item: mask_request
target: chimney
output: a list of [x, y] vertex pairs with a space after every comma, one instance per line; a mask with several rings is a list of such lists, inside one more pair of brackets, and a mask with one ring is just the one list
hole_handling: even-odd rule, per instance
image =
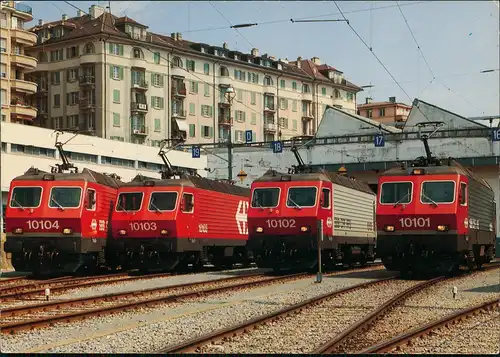
[[44, 24], [44, 20], [43, 19], [39, 19], [39, 26], [43, 26]]
[[227, 50], [228, 49], [228, 45], [227, 42], [224, 42], [223, 44], [223, 48]]
[[77, 17], [82, 17], [84, 14], [82, 10], [78, 10], [77, 13]]
[[180, 33], [176, 33], [177, 40], [180, 41], [182, 40], [182, 34]]
[[279, 59], [280, 62], [287, 63], [288, 65], [288, 59], [286, 58], [284, 59]]
[[396, 97], [389, 97], [389, 102], [394, 103], [396, 103]]
[[252, 48], [251, 53], [252, 56], [257, 57], [259, 56], [259, 50], [256, 48]]
[[269, 56], [269, 59], [273, 61], [277, 60], [276, 59], [276, 57], [274, 56]]
[[302, 57], [298, 56], [300, 57], [297, 57], [297, 67], [300, 68], [301, 68], [301, 65]]
[[316, 57], [314, 57], [310, 60], [316, 65], [321, 65], [321, 63], [320, 58]]
[[176, 33], [171, 33], [171, 38], [174, 40], [178, 39], [177, 38]]
[[102, 15], [103, 15], [105, 11], [104, 8], [96, 5], [92, 5], [89, 9], [89, 13], [92, 19], [94, 19], [98, 18]]
[[366, 97], [365, 100], [365, 104], [370, 104], [372, 102], [372, 98], [370, 97]]
[[68, 17], [67, 14], [63, 14], [62, 17], [62, 21], [67, 21]]

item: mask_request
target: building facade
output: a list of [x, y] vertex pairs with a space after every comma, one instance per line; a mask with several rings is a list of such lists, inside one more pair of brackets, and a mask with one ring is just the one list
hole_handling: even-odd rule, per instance
[[26, 49], [36, 44], [37, 40], [37, 36], [33, 33], [25, 29], [25, 24], [33, 19], [31, 8], [24, 4], [11, 1], [2, 1], [0, 6], [0, 69], [1, 117], [2, 121], [25, 123], [31, 123], [37, 116], [37, 111], [34, 105], [34, 95], [37, 91], [37, 85], [29, 79], [27, 72], [36, 68], [37, 64], [37, 59], [27, 55]]
[[[30, 30], [38, 36], [38, 43], [29, 50], [40, 62], [32, 74], [39, 86], [37, 97], [38, 116], [36, 122], [39, 126], [59, 129], [72, 128], [108, 139], [156, 146], [163, 138], [183, 138], [189, 143], [208, 143], [225, 141], [231, 129], [233, 142], [243, 142], [245, 130], [252, 130], [254, 141], [266, 141], [303, 135], [314, 135], [326, 105], [334, 105], [354, 113], [356, 109], [356, 93], [362, 89], [343, 78], [343, 73], [329, 66], [316, 64], [312, 69], [302, 64], [302, 58], [295, 62], [280, 60], [254, 49], [248, 54], [230, 50], [226, 42], [221, 47], [183, 40], [181, 33], [174, 33], [169, 36], [149, 32], [148, 27], [127, 17], [119, 18], [94, 5], [89, 10], [89, 15], [79, 11], [76, 17], [68, 18], [65, 14], [60, 21], [41, 23]], [[236, 91], [230, 104], [224, 93], [229, 85]]]
[[403, 127], [408, 117], [412, 107], [406, 104], [396, 102], [396, 97], [389, 97], [389, 101], [379, 102], [373, 102], [371, 98], [366, 98], [365, 104], [361, 104], [357, 106], [358, 114], [359, 115], [363, 116], [387, 125], [392, 125], [398, 127]]

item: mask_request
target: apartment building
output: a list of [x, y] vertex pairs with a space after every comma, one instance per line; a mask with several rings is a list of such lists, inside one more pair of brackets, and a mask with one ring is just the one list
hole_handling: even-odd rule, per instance
[[[40, 60], [33, 75], [39, 85], [37, 104], [38, 111], [37, 124], [43, 127], [66, 129], [77, 128], [82, 132], [110, 139], [155, 146], [164, 138], [184, 138], [189, 143], [208, 143], [226, 140], [231, 129], [234, 142], [243, 142], [246, 129], [253, 131], [253, 141], [267, 141], [314, 134], [326, 105], [334, 105], [354, 113], [356, 109], [356, 93], [362, 89], [343, 78], [343, 73], [327, 65], [321, 65], [318, 58], [304, 61], [300, 58], [295, 62], [275, 58], [254, 49], [248, 54], [230, 50], [228, 45], [217, 46], [186, 41], [179, 32], [167, 36], [149, 32], [148, 27], [127, 17], [117, 17], [107, 12], [101, 7], [93, 5], [87, 15], [79, 11], [75, 17], [62, 16], [61, 20], [48, 23], [41, 22], [30, 31], [38, 35], [38, 43], [29, 51]], [[229, 85], [236, 91], [230, 104], [224, 93]]]
[[37, 65], [37, 59], [26, 54], [26, 49], [36, 44], [37, 40], [37, 36], [33, 33], [25, 29], [25, 24], [33, 19], [31, 7], [21, 3], [17, 3], [13, 1], [2, 1], [0, 7], [0, 66], [1, 120], [5, 122], [12, 122], [30, 124], [37, 116], [37, 111], [33, 104], [33, 99], [34, 95], [37, 91], [37, 85], [29, 80], [27, 75], [27, 71], [35, 69]]
[[373, 102], [371, 97], [365, 98], [365, 104], [361, 104], [357, 106], [358, 115], [360, 115], [374, 120], [387, 125], [391, 125], [397, 127], [403, 127], [408, 117], [412, 107], [406, 104], [396, 102], [396, 97], [389, 97], [389, 101], [377, 102]]

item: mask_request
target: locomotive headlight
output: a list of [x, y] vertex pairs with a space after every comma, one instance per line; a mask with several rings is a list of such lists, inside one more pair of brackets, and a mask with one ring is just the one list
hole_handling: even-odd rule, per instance
[[119, 235], [123, 235], [121, 236], [126, 235], [127, 231], [126, 233], [126, 230], [119, 230], [119, 233], [118, 231]]
[[301, 232], [305, 232], [309, 231], [309, 227], [305, 226], [303, 226], [300, 228]]
[[161, 235], [168, 235], [168, 230], [164, 229], [163, 228], [160, 232]]
[[15, 228], [14, 231], [15, 234], [22, 234], [23, 232], [22, 228]]
[[395, 228], [393, 225], [386, 225], [384, 228], [385, 231], [388, 232], [392, 232], [396, 229]]
[[444, 232], [448, 230], [448, 226], [446, 225], [438, 225], [437, 227], [437, 231]]
[[256, 230], [257, 233], [262, 233], [263, 232], [263, 228], [261, 227], [257, 227]]
[[64, 234], [68, 235], [73, 233], [73, 229], [69, 228], [64, 228], [63, 230], [63, 234]]

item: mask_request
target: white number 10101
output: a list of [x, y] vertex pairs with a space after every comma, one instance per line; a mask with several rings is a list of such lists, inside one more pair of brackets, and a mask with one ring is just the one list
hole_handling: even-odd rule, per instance
[[423, 218], [421, 217], [417, 219], [418, 218], [412, 218], [406, 217], [408, 218], [402, 218], [398, 220], [401, 224], [402, 228], [411, 228], [415, 227], [422, 228], [430, 228], [430, 218]]

